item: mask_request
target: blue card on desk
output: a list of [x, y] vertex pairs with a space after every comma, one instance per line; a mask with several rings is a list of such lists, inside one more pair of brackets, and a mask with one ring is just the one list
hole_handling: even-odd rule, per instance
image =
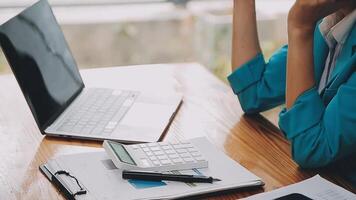
[[129, 182], [129, 183], [137, 189], [144, 189], [156, 187], [159, 187], [167, 185], [165, 182], [161, 181], [152, 181], [136, 180], [132, 179], [127, 181]]

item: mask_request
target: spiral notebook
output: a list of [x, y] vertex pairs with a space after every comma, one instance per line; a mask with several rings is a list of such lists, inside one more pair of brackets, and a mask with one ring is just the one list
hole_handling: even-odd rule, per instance
[[49, 161], [45, 164], [40, 166], [40, 169], [43, 173], [56, 187], [62, 191], [67, 199], [105, 199], [109, 200], [113, 199], [131, 199], [135, 200], [142, 199], [171, 199], [187, 197], [236, 189], [240, 188], [262, 186], [263, 183], [261, 179], [249, 171], [217, 149], [205, 138], [197, 138], [190, 140], [202, 153], [209, 162], [209, 168], [185, 170], [183, 171], [173, 171], [170, 173], [183, 174], [196, 174], [215, 177], [221, 179], [221, 181], [212, 183], [187, 183], [167, 181], [156, 182], [133, 180], [126, 180], [122, 179], [122, 170], [116, 168], [104, 151], [60, 156], [55, 159]]

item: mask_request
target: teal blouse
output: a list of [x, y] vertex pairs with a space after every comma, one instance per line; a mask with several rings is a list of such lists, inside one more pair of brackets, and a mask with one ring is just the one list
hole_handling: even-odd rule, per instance
[[[300, 95], [293, 106], [289, 110], [283, 109], [279, 116], [279, 124], [280, 128], [292, 145], [292, 155], [294, 159], [301, 167], [308, 168], [320, 167], [328, 165], [338, 160], [350, 157], [356, 158], [356, 57], [355, 49], [356, 41], [356, 25], [354, 25], [339, 56], [329, 81], [320, 95], [317, 90], [318, 85], [312, 88]], [[285, 103], [286, 76], [286, 66], [288, 46], [284, 46], [279, 50], [266, 63], [262, 54], [259, 54], [254, 58], [233, 72], [228, 78], [231, 86], [234, 92], [238, 97], [244, 112], [249, 113], [256, 113], [264, 111]], [[328, 53], [328, 47], [318, 28], [316, 28], [314, 35], [314, 71], [316, 83], [319, 83]]]

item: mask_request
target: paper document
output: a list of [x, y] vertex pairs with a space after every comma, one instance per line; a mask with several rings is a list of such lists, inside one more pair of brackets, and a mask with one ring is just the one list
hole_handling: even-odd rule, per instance
[[[69, 155], [65, 155], [49, 161], [46, 165], [53, 173], [59, 170], [65, 170], [69, 172], [78, 179], [81, 185], [88, 191], [86, 195], [77, 195], [76, 199], [100, 199], [110, 200], [123, 199], [127, 200], [134, 199], [169, 199], [183, 197], [239, 188], [264, 185], [261, 179], [253, 174], [217, 149], [204, 138], [198, 138], [191, 141], [200, 151], [209, 162], [209, 168], [187, 170], [181, 171], [173, 171], [170, 173], [183, 174], [189, 174], [211, 176], [222, 180], [212, 184], [208, 183], [188, 183], [168, 181], [157, 182], [133, 180], [126, 180], [122, 179], [122, 170], [116, 168], [105, 152], [99, 152]], [[63, 181], [75, 191], [78, 187], [71, 179], [63, 177]]]
[[298, 183], [288, 186], [269, 192], [258, 194], [247, 198], [244, 200], [272, 200], [289, 194], [296, 193], [304, 195], [309, 198], [315, 200], [356, 200], [356, 195], [348, 191], [343, 188], [332, 183], [323, 178], [317, 175], [313, 177]]

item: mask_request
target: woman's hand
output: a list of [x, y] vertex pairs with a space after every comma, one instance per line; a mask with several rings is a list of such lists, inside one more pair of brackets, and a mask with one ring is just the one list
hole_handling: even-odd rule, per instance
[[354, 0], [296, 0], [295, 4], [294, 4], [289, 13], [288, 20], [288, 28], [294, 30], [310, 31], [314, 31], [315, 26], [318, 21], [323, 18], [338, 10], [347, 6], [351, 6]]

